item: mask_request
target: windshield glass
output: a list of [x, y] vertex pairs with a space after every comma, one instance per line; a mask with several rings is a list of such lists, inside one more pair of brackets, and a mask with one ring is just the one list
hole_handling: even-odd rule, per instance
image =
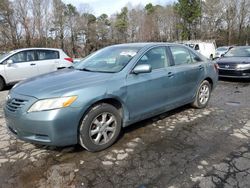
[[9, 55], [13, 54], [14, 52], [12, 50], [11, 52], [3, 54], [0, 56], [0, 62], [6, 57]]
[[227, 52], [224, 56], [227, 57], [250, 57], [250, 47], [236, 47], [234, 48], [233, 48]]
[[219, 49], [218, 47], [216, 51], [227, 51], [229, 49], [226, 47], [219, 47]]
[[100, 50], [94, 53], [87, 57], [82, 61], [74, 65], [75, 69], [83, 70], [87, 71], [96, 72], [108, 72], [113, 73], [121, 71], [129, 62], [138, 52], [141, 49], [138, 47], [134, 47], [110, 46], [112, 47], [107, 47]]

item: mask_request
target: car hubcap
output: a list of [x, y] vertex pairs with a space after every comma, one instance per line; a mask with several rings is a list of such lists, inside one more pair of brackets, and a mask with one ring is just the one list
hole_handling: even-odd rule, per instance
[[89, 135], [92, 141], [93, 142], [98, 145], [102, 145], [108, 143], [113, 137], [116, 129], [117, 121], [114, 115], [110, 113], [105, 112], [100, 114], [92, 121], [89, 132]]
[[202, 85], [199, 92], [199, 101], [202, 105], [206, 104], [209, 98], [210, 92], [209, 94], [210, 90], [209, 92], [209, 86], [207, 85]]

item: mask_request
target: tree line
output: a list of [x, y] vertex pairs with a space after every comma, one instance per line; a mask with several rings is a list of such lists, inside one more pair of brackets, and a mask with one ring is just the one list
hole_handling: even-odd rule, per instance
[[145, 6], [132, 6], [128, 4], [117, 13], [110, 16], [103, 14], [97, 17], [93, 14], [87, 5], [76, 7], [71, 4], [66, 4], [59, 0], [0, 0], [0, 51], [7, 51], [18, 48], [27, 47], [52, 47], [64, 49], [70, 56], [75, 57], [85, 56], [90, 53], [102, 47], [112, 44], [130, 42], [148, 42], [153, 41], [170, 42], [194, 39], [207, 40], [211, 39], [216, 40], [218, 45], [244, 45], [250, 43], [250, 0], [179, 0], [171, 4], [164, 5], [154, 5], [150, 3]]

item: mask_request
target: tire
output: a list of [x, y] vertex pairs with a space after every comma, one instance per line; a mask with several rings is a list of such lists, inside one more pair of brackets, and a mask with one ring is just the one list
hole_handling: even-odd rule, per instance
[[211, 93], [211, 84], [206, 80], [204, 80], [200, 85], [196, 93], [196, 96], [194, 102], [192, 104], [193, 107], [201, 109], [201, 108], [205, 108], [207, 105], [209, 101]]
[[79, 144], [83, 147], [89, 151], [94, 152], [98, 151], [103, 150], [111, 146], [117, 139], [121, 131], [122, 121], [122, 119], [117, 109], [113, 106], [109, 104], [103, 103], [97, 105], [90, 109], [90, 110], [83, 118], [83, 119], [80, 124], [79, 129], [78, 138], [79, 136]]
[[4, 79], [0, 77], [0, 91], [2, 91], [4, 89], [5, 85], [5, 81], [3, 80]]

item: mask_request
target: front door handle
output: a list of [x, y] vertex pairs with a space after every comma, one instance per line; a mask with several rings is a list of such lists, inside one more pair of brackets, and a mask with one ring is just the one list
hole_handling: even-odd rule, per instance
[[29, 64], [32, 66], [37, 65], [34, 63]]

